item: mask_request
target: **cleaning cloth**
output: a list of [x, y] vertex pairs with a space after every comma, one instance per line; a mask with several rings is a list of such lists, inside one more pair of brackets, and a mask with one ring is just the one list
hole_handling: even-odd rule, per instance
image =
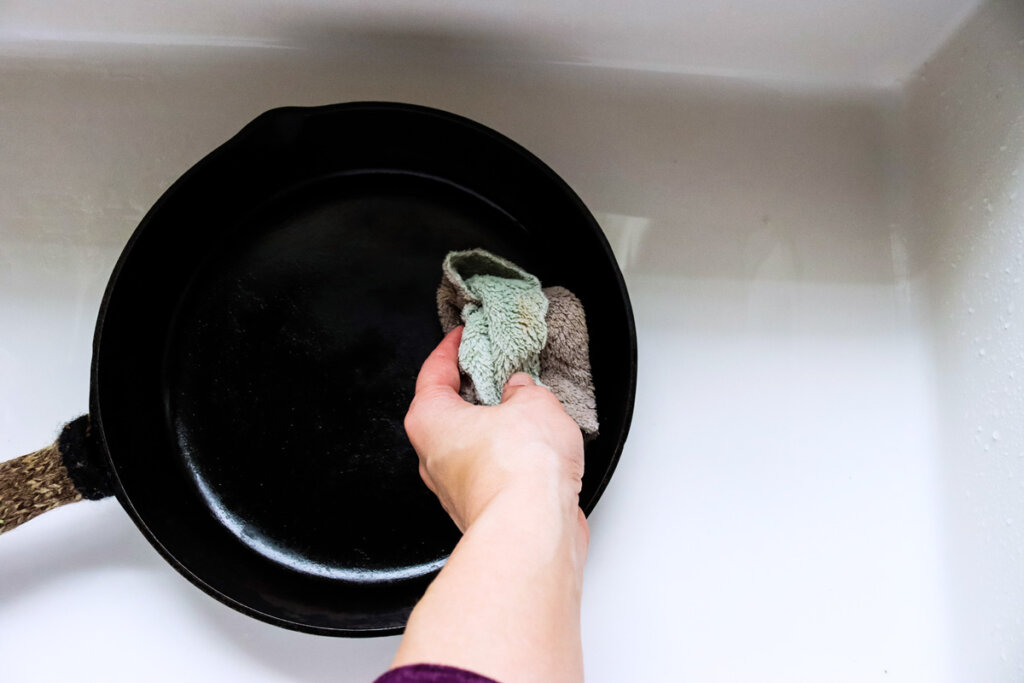
[[503, 387], [513, 373], [524, 372], [551, 390], [588, 438], [597, 436], [598, 423], [589, 356], [589, 339], [583, 307], [578, 298], [563, 287], [542, 288], [539, 280], [513, 263], [480, 249], [448, 253], [442, 267], [442, 281], [437, 294], [439, 316], [445, 334], [460, 324], [465, 325], [459, 352], [460, 369], [464, 372], [462, 394], [469, 402], [487, 405], [500, 404]]

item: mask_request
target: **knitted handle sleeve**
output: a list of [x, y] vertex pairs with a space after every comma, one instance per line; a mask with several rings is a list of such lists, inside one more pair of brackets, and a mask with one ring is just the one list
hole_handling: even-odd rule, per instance
[[92, 432], [89, 417], [84, 415], [64, 426], [57, 440], [48, 446], [32, 453], [0, 463], [0, 535], [45, 512], [65, 504], [85, 499], [97, 500], [113, 493], [113, 479], [101, 448]]

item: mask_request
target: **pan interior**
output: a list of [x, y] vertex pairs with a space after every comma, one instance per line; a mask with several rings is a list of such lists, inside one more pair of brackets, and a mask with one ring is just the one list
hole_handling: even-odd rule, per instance
[[329, 177], [290, 190], [261, 204], [211, 249], [180, 302], [165, 350], [163, 391], [182, 466], [212, 515], [248, 549], [297, 572], [361, 582], [385, 582], [429, 573], [440, 567], [458, 539], [458, 531], [419, 478], [416, 457], [404, 434], [403, 421], [420, 364], [441, 337], [434, 299], [443, 257], [449, 250], [483, 247], [530, 268], [535, 265], [525, 230], [510, 216], [468, 190], [429, 176], [383, 170]]

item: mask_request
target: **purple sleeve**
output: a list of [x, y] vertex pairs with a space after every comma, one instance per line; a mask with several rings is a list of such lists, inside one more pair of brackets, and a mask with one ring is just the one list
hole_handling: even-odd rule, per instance
[[426, 664], [417, 664], [392, 669], [376, 679], [375, 683], [498, 683], [492, 679], [466, 670], [442, 665]]

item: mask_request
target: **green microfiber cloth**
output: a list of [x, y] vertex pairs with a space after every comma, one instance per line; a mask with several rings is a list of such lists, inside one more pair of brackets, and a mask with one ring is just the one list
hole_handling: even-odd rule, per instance
[[498, 405], [501, 401], [503, 388], [511, 375], [517, 372], [526, 372], [537, 382], [541, 382], [540, 354], [547, 341], [548, 331], [545, 319], [549, 304], [538, 279], [512, 263], [485, 251], [477, 250], [450, 252], [442, 265], [446, 278], [462, 297], [461, 316], [465, 326], [459, 352], [459, 364], [472, 381], [477, 396], [483, 405]]
[[586, 440], [596, 438], [599, 429], [594, 386], [589, 358], [589, 337], [583, 305], [572, 292], [561, 286], [541, 288], [538, 279], [508, 261], [483, 250], [451, 252], [444, 261], [437, 299], [439, 317], [444, 333], [461, 324], [465, 324], [459, 357], [463, 378], [460, 394], [470, 403], [499, 404], [504, 385], [513, 372], [524, 371], [552, 391], [581, 429]]

